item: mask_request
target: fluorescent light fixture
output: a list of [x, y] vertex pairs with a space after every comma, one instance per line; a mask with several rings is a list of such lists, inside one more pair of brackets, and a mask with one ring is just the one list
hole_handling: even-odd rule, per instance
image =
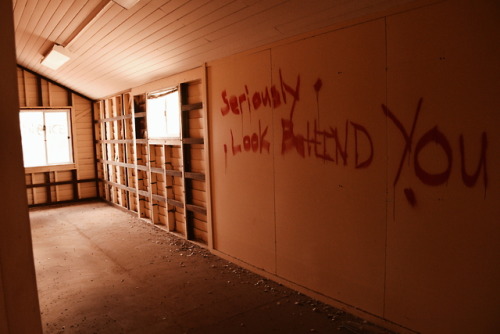
[[57, 45], [54, 45], [51, 51], [42, 59], [41, 64], [54, 70], [56, 70], [70, 59], [70, 55], [69, 51], [64, 48], [63, 46], [59, 45], [55, 44]]
[[126, 9], [130, 9], [131, 8], [141, 0], [113, 0], [113, 1], [121, 6]]

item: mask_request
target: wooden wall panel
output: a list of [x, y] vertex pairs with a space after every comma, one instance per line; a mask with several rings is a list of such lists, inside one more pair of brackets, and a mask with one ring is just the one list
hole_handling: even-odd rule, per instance
[[25, 84], [24, 71], [22, 71], [18, 69], [17, 72], [17, 81], [19, 89], [18, 88], [19, 102], [19, 106], [21, 107], [25, 107], [26, 105], [26, 88], [25, 90], [26, 85]]
[[[28, 201], [29, 205], [41, 205], [97, 197], [96, 190], [96, 175], [92, 112], [92, 101], [31, 72], [18, 66], [17, 72], [18, 79], [19, 103], [21, 107], [64, 108], [70, 108], [72, 120], [72, 131], [74, 164], [63, 166], [37, 167], [27, 169], [26, 180]], [[46, 187], [47, 183], [67, 182], [67, 184], [53, 184]], [[45, 184], [42, 186], [35, 186], [38, 184]]]
[[64, 88], [58, 85], [48, 82], [50, 95], [49, 96], [49, 105], [52, 106], [63, 106], [68, 104], [68, 98], [69, 92]]
[[[437, 333], [495, 333], [498, 326], [496, 311], [500, 306], [498, 253], [500, 176], [496, 168], [500, 163], [499, 106], [500, 51], [499, 44], [498, 5], [493, 1], [459, 1], [430, 3], [422, 7], [306, 37], [301, 40], [208, 63], [210, 151], [212, 174], [214, 249], [302, 288], [332, 303], [389, 325], [402, 332]], [[266, 266], [261, 257], [271, 258]]]
[[2, 160], [2, 170], [0, 174], [0, 182], [2, 190], [0, 197], [0, 211], [2, 215], [0, 238], [0, 333], [21, 333], [42, 334], [42, 328], [39, 303], [37, 291], [29, 217], [27, 209], [26, 191], [23, 185], [26, 180], [23, 169], [22, 145], [20, 141], [19, 114], [19, 104], [16, 98], [17, 94], [15, 65], [16, 61], [15, 56], [14, 25], [12, 11], [12, 1], [0, 1], [0, 14], [2, 22], [0, 32], [0, 44], [2, 48], [0, 55], [0, 72], [2, 76], [0, 83], [0, 96], [2, 115], [2, 119], [0, 123], [0, 156]]
[[[404, 137], [394, 121], [388, 118], [389, 157], [388, 164], [389, 205], [388, 209], [387, 282], [386, 315], [392, 319], [422, 333], [493, 333], [499, 330], [497, 311], [500, 307], [500, 268], [499, 264], [500, 244], [497, 239], [500, 234], [500, 174], [497, 168], [500, 164], [499, 109], [500, 47], [497, 41], [500, 36], [498, 3], [486, 1], [457, 1], [444, 3], [387, 18], [389, 110], [408, 132], [414, 126], [412, 149], [403, 166], [399, 166], [404, 150]], [[394, 177], [400, 171], [399, 180]]]
[[25, 94], [24, 95], [25, 99], [24, 104], [27, 107], [31, 107], [42, 106], [39, 102], [39, 91], [37, 83], [37, 78], [32, 72], [22, 71], [24, 79], [23, 82], [24, 87], [19, 87], [24, 90]]
[[275, 179], [277, 273], [294, 281], [377, 315], [383, 316], [386, 225], [386, 201], [383, 195], [386, 189], [385, 175], [386, 165], [386, 121], [379, 111], [380, 104], [385, 102], [385, 23], [383, 19], [272, 49], [273, 84], [280, 88], [281, 103], [274, 111], [274, 138], [272, 146], [276, 157], [274, 167]]
[[[214, 248], [272, 273], [276, 272], [276, 246], [274, 219], [275, 212], [274, 199], [274, 178], [273, 171], [274, 149], [266, 144], [272, 142], [273, 125], [271, 104], [250, 112], [246, 90], [247, 86], [250, 90], [272, 88], [270, 56], [269, 50], [247, 56], [228, 60], [222, 64], [208, 68], [208, 84], [210, 100], [210, 133], [211, 143], [210, 150], [212, 165], [212, 186], [214, 233]], [[254, 142], [255, 150], [251, 146], [251, 137], [258, 138]], [[237, 103], [242, 95], [242, 104]]]

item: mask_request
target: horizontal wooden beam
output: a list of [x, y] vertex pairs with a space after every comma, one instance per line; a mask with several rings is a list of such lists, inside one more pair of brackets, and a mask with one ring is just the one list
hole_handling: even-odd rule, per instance
[[136, 189], [120, 184], [114, 182], [101, 179], [99, 179], [99, 181], [104, 183], [104, 184], [108, 185], [124, 190], [129, 191], [133, 193], [137, 193]]
[[53, 205], [69, 204], [74, 203], [79, 203], [84, 202], [95, 201], [97, 200], [102, 201], [102, 199], [98, 197], [91, 197], [93, 198], [88, 198], [76, 200], [58, 201], [59, 202], [46, 203], [32, 204], [28, 205], [29, 208], [46, 206]]
[[32, 188], [43, 187], [56, 186], [60, 185], [73, 184], [80, 183], [95, 182], [99, 180], [95, 178], [92, 179], [72, 180], [67, 181], [49, 182], [40, 183], [34, 184], [27, 184], [26, 187], [30, 189]]
[[133, 144], [133, 139], [117, 139], [113, 140], [97, 140], [96, 142], [100, 144]]
[[203, 103], [201, 102], [197, 103], [183, 105], [181, 106], [181, 110], [184, 112], [189, 111], [202, 109], [203, 107]]
[[202, 181], [206, 180], [205, 179], [205, 175], [202, 173], [189, 172], [185, 172], [185, 178], [190, 179]]
[[204, 144], [204, 139], [202, 138], [183, 138], [182, 140], [183, 144]]
[[195, 212], [206, 215], [207, 213], [207, 212], [206, 208], [199, 206], [191, 204], [186, 204], [186, 209], [190, 211]]
[[93, 122], [98, 123], [99, 123], [115, 121], [119, 120], [130, 119], [132, 118], [132, 115], [130, 114], [126, 115], [122, 115], [114, 117], [108, 118], [104, 118]]

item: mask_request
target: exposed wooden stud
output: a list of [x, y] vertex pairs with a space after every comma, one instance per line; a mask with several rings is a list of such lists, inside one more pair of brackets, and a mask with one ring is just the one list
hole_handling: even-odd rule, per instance
[[73, 184], [72, 182], [73, 188], [73, 200], [77, 200], [81, 198], [80, 197], [78, 185], [77, 171], [76, 169], [71, 171], [72, 178]]
[[186, 208], [187, 210], [199, 213], [206, 215], [207, 211], [206, 212], [206, 208], [199, 206], [191, 204], [186, 204]]
[[28, 86], [26, 82], [26, 71], [24, 68], [22, 71], [23, 83], [22, 81], [23, 86], [22, 89], [24, 92], [25, 101], [24, 105], [27, 107], [28, 107], [30, 103], [29, 104], [28, 91]]
[[190, 179], [202, 181], [205, 181], [205, 174], [201, 173], [189, 172], [185, 172], [185, 178]]
[[183, 138], [182, 142], [184, 143], [182, 144], [188, 144], [186, 145], [193, 144], [204, 144], [204, 139], [202, 138]]
[[[44, 80], [53, 84], [54, 85], [59, 87], [63, 87], [68, 93], [72, 93], [77, 95], [89, 101], [91, 101], [91, 99], [85, 95], [73, 90], [67, 88], [62, 86], [58, 83], [57, 82], [37, 73], [23, 66], [18, 64], [17, 66], [23, 71], [23, 78], [26, 74], [24, 73], [29, 73], [35, 76], [41, 77]], [[27, 88], [25, 84], [23, 84], [25, 89], [26, 88]], [[67, 104], [67, 106], [71, 106], [71, 104]], [[68, 96], [68, 100], [69, 102], [69, 98]], [[25, 93], [26, 95], [26, 90]]]
[[196, 102], [198, 103], [187, 104], [183, 104], [181, 107], [181, 111], [186, 112], [188, 112], [194, 110], [202, 109], [203, 107], [203, 103], [201, 102]]
[[42, 83], [42, 79], [38, 76], [36, 76], [36, 80], [37, 98], [37, 106], [43, 106], [43, 100]]
[[[27, 184], [26, 187], [28, 189], [41, 187], [45, 188], [54, 186], [63, 185], [67, 185], [71, 184], [71, 185], [83, 183], [91, 183], [96, 181], [96, 179], [83, 179], [81, 180], [60, 181], [55, 182], [55, 181], [44, 182], [42, 183], [37, 183]], [[48, 175], [49, 173], [50, 172], [46, 172], [42, 174]]]
[[[40, 205], [64, 202], [68, 199], [82, 199], [81, 184], [85, 184], [85, 197], [95, 198], [97, 193], [95, 162], [95, 150], [92, 133], [92, 102], [80, 94], [75, 94], [77, 100], [72, 96], [73, 92], [52, 81], [24, 68], [18, 66], [18, 84], [20, 95], [24, 101], [20, 101], [20, 106], [26, 109], [57, 108], [71, 108], [71, 132], [73, 140], [73, 151], [74, 163], [65, 165], [32, 167], [26, 168], [25, 171], [27, 178], [26, 186], [31, 197], [29, 205]], [[77, 179], [81, 172], [84, 176], [81, 181]], [[65, 92], [66, 96], [61, 99], [61, 92]]]
[[[67, 204], [76, 203], [80, 202], [93, 201], [101, 198], [97, 197], [90, 197], [88, 198], [87, 198], [75, 201], [76, 200], [66, 200], [58, 202], [57, 204]], [[57, 203], [37, 203], [39, 204], [35, 204], [29, 205], [30, 208], [37, 207], [49, 206], [50, 205], [56, 204]]]
[[126, 93], [105, 99], [99, 104], [102, 109], [99, 114], [95, 112], [94, 127], [102, 134], [94, 143], [102, 149], [98, 161], [103, 170], [101, 183], [105, 185], [106, 199], [114, 204], [136, 212], [138, 216], [156, 224], [166, 226], [166, 230], [181, 234], [184, 238], [206, 243], [208, 239], [206, 197], [204, 158], [204, 124], [201, 120], [204, 114], [200, 109], [204, 109], [200, 88], [201, 80], [180, 84], [182, 132], [179, 139], [151, 139], [147, 138], [146, 109], [146, 94], [133, 95]]
[[[31, 204], [36, 204], [37, 200], [36, 202], [37, 197], [36, 199], [36, 193], [34, 188], [31, 188], [32, 192], [32, 194], [33, 200]], [[34, 174], [32, 173], [28, 174], [30, 175], [30, 182], [27, 186], [29, 187], [30, 185], [34, 184]]]
[[45, 185], [46, 193], [47, 203], [52, 203], [51, 185], [52, 183], [50, 177], [50, 172], [46, 172], [44, 173], [45, 177], [45, 181], [46, 187]]

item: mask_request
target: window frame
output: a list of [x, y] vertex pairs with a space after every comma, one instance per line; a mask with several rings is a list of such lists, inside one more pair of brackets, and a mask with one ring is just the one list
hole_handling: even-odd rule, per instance
[[[181, 140], [183, 135], [182, 132], [182, 114], [181, 105], [180, 86], [173, 86], [173, 87], [161, 89], [146, 93], [146, 128], [148, 133], [147, 138], [154, 140]], [[164, 110], [166, 111], [164, 118], [165, 122], [166, 134], [165, 136], [156, 136], [151, 134], [150, 119], [151, 116], [150, 111], [150, 107], [148, 107], [148, 101], [156, 98], [160, 98], [168, 95], [176, 92], [177, 96], [177, 102], [178, 114], [177, 125], [179, 130], [177, 135], [171, 136], [168, 131], [168, 109]]]
[[[21, 112], [43, 112], [44, 132], [45, 160], [46, 164], [37, 166], [24, 166], [26, 172], [28, 173], [49, 171], [66, 170], [76, 169], [75, 156], [74, 140], [73, 117], [73, 112], [72, 107], [59, 107], [55, 108], [49, 107], [23, 107], [19, 109], [19, 126], [22, 143], [22, 137], [21, 122], [20, 118]], [[69, 156], [71, 161], [64, 163], [54, 163], [52, 164], [48, 163], [48, 159], [47, 138], [45, 120], [45, 112], [63, 112], [67, 114], [67, 125], [69, 145]], [[24, 150], [22, 155], [24, 156]], [[23, 159], [23, 165], [24, 163], [24, 158]]]

